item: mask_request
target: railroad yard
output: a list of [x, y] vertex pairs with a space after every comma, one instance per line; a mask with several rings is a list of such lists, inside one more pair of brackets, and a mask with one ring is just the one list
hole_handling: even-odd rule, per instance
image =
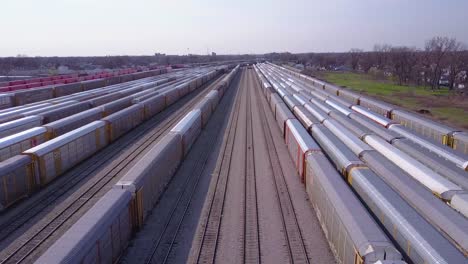
[[88, 78], [68, 77], [59, 81], [50, 79], [24, 84], [19, 81], [1, 85], [0, 106], [0, 263], [355, 263], [468, 263], [468, 132], [432, 121], [412, 112], [302, 74], [277, 64], [253, 61], [234, 63], [222, 63], [178, 69], [166, 67], [137, 72], [130, 69]]

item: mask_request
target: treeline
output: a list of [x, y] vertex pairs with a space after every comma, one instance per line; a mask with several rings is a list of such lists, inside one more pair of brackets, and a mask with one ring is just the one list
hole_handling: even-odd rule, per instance
[[293, 61], [305, 65], [309, 65], [319, 69], [334, 70], [343, 68], [343, 64], [350, 70], [383, 75], [393, 77], [397, 83], [402, 85], [406, 84], [425, 85], [435, 89], [440, 88], [441, 82], [452, 90], [459, 84], [468, 84], [467, 71], [468, 73], [468, 49], [466, 45], [458, 41], [454, 38], [440, 37], [434, 37], [426, 42], [424, 49], [420, 49], [413, 47], [384, 45], [375, 45], [373, 51], [365, 51], [358, 49], [352, 49], [348, 52], [342, 53], [318, 53], [296, 54], [284, 53], [280, 54], [274, 53], [268, 55], [269, 59], [284, 61]]

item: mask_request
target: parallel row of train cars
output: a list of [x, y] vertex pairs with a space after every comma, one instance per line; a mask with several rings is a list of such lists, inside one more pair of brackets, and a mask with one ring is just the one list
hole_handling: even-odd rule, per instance
[[[431, 170], [421, 162], [390, 144], [387, 140], [406, 140], [362, 114], [355, 113], [332, 94], [326, 93], [295, 76], [285, 69], [272, 64], [257, 64], [256, 69], [262, 88], [282, 132], [291, 156], [304, 183], [311, 202], [331, 247], [341, 263], [387, 263], [402, 263], [406, 261], [414, 263], [466, 263], [468, 244], [468, 222], [466, 216], [466, 190]], [[448, 166], [462, 177], [460, 181], [467, 182], [466, 172], [449, 162]], [[403, 141], [408, 152], [420, 146]], [[465, 216], [453, 209], [464, 211]]]
[[123, 83], [131, 81], [163, 74], [171, 71], [171, 68], [163, 68], [159, 69], [109, 77], [83, 81], [66, 84], [56, 84], [38, 88], [14, 91], [12, 92], [0, 93], [0, 109], [8, 109], [15, 106], [19, 106], [59, 97], [71, 94], [94, 89], [101, 87]]
[[65, 96], [60, 100], [67, 100], [63, 103], [44, 102], [31, 106], [27, 105], [22, 108], [9, 111], [3, 110], [0, 114], [15, 119], [0, 125], [0, 132], [3, 136], [0, 140], [0, 211], [4, 210], [50, 182], [70, 168], [89, 157], [121, 136], [166, 108], [188, 93], [198, 88], [219, 74], [220, 70], [214, 68], [183, 73], [173, 73], [163, 76], [145, 79]]
[[142, 158], [124, 175], [112, 189], [107, 193], [44, 253], [35, 263], [112, 263], [116, 262], [128, 243], [132, 235], [143, 223], [149, 212], [154, 206], [166, 185], [170, 180], [217, 106], [238, 71], [239, 65], [228, 74], [180, 121]]
[[60, 75], [30, 79], [26, 79], [0, 83], [0, 92], [10, 92], [20, 90], [29, 89], [33, 89], [39, 87], [43, 87], [47, 86], [56, 85], [66, 84], [84, 81], [97, 79], [114, 77], [134, 73], [138, 71], [137, 69], [133, 69], [129, 69], [119, 70], [112, 72], [104, 72], [88, 74], [81, 74], [77, 73], [66, 75]]
[[464, 131], [435, 122], [417, 114], [406, 111], [396, 106], [370, 98], [349, 90], [349, 89], [339, 87], [322, 81], [315, 78], [298, 73], [288, 69], [283, 69], [294, 76], [307, 81], [316, 87], [320, 88], [329, 93], [337, 96], [357, 106], [361, 106], [370, 110], [393, 121], [388, 123], [387, 126], [391, 126], [393, 124], [401, 124], [410, 129], [428, 138], [430, 138], [437, 142], [448, 146], [462, 153], [468, 154], [468, 132]]

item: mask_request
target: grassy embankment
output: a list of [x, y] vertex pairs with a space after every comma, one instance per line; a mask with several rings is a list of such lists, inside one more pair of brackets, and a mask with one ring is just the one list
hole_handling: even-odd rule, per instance
[[430, 114], [425, 114], [430, 118], [437, 120], [452, 126], [468, 129], [468, 99], [464, 99], [460, 96], [450, 93], [447, 88], [441, 88], [440, 90], [432, 91], [429, 88], [420, 86], [400, 86], [391, 81], [383, 80], [379, 80], [370, 75], [354, 73], [328, 72], [321, 72], [319, 77], [340, 86], [345, 86], [351, 89], [371, 96], [390, 103], [404, 107], [411, 110], [416, 111], [424, 109], [430, 111]]

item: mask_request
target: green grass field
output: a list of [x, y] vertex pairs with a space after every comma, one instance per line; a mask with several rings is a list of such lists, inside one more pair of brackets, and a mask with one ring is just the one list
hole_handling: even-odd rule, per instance
[[446, 87], [439, 90], [432, 91], [428, 88], [420, 86], [404, 86], [398, 85], [389, 80], [379, 80], [370, 75], [354, 73], [328, 72], [320, 73], [320, 77], [330, 82], [340, 86], [345, 86], [355, 91], [372, 96], [384, 101], [407, 108], [411, 110], [417, 111], [422, 109], [429, 110], [431, 114], [426, 116], [430, 118], [441, 121], [447, 124], [458, 127], [468, 128], [468, 100], [464, 100], [457, 97], [450, 93]]

